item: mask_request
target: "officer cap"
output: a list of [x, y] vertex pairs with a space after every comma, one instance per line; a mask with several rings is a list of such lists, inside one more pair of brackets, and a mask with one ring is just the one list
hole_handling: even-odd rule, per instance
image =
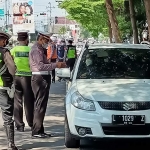
[[69, 43], [71, 43], [72, 45], [73, 41], [74, 40], [69, 39], [68, 42]]
[[46, 32], [40, 32], [38, 33], [41, 37], [42, 35], [45, 39], [50, 40], [50, 38], [51, 34]]
[[28, 37], [28, 31], [20, 31], [16, 34], [18, 34], [18, 36], [17, 40], [20, 41], [25, 41]]
[[61, 42], [65, 42], [65, 39], [61, 39]]
[[11, 37], [9, 34], [4, 32], [0, 31], [0, 39], [5, 38], [7, 40], [9, 40]]

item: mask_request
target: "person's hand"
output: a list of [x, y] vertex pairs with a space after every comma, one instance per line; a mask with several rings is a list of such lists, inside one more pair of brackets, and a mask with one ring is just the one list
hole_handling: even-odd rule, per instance
[[65, 62], [57, 62], [56, 64], [56, 68], [66, 68], [67, 66]]
[[48, 59], [48, 62], [51, 63], [51, 59]]

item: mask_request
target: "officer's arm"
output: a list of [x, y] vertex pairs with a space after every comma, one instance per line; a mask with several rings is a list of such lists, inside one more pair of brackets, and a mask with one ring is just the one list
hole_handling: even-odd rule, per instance
[[10, 53], [11, 52], [6, 52], [4, 55], [4, 61], [8, 69], [9, 73], [13, 76], [15, 75], [16, 71], [16, 67], [12, 57]]
[[[35, 64], [36, 64], [37, 69], [40, 71], [50, 71], [56, 68], [56, 63], [52, 63], [46, 64], [44, 63], [43, 54], [42, 52], [41, 54], [41, 52], [37, 50], [38, 51], [33, 51], [31, 54]], [[32, 65], [31, 63], [30, 65]]]
[[10, 50], [11, 56], [14, 58], [15, 49], [14, 48]]

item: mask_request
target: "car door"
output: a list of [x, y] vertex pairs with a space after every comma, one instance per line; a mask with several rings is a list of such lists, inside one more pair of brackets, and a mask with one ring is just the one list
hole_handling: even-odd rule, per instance
[[73, 70], [72, 69], [70, 80], [69, 79], [66, 83], [66, 94], [68, 92], [72, 84], [72, 81], [75, 70], [77, 62], [77, 59], [76, 59]]

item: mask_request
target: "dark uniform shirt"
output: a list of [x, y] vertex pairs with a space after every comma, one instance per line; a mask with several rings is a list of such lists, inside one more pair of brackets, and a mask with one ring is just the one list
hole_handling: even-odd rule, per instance
[[56, 68], [56, 63], [50, 63], [50, 65], [48, 61], [47, 60], [47, 56], [46, 58], [45, 51], [47, 50], [43, 49], [43, 47], [37, 43], [35, 43], [32, 47], [30, 53], [29, 52], [29, 57], [30, 67], [32, 72], [46, 71], [50, 71]]
[[11, 52], [5, 52], [4, 57], [4, 61], [8, 69], [9, 73], [13, 76], [15, 76], [16, 71], [16, 67], [12, 57], [10, 53]]

